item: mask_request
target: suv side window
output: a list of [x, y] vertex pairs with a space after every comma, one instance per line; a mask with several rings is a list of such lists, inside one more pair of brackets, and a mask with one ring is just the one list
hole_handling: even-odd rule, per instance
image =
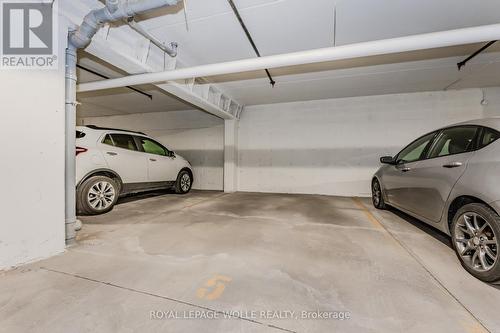
[[430, 151], [428, 158], [433, 158], [446, 156], [468, 152], [473, 150], [474, 148], [476, 136], [479, 128], [475, 126], [462, 126], [458, 127], [455, 127], [442, 130], [435, 141]]
[[168, 151], [160, 144], [150, 139], [143, 137], [136, 137], [140, 143], [144, 151], [145, 152], [151, 154], [163, 156], [168, 156]]
[[108, 133], [103, 140], [102, 143], [107, 145], [114, 146], [114, 144], [112, 140], [110, 135]]
[[418, 139], [409, 145], [405, 148], [398, 154], [397, 159], [398, 163], [407, 163], [414, 162], [419, 160], [423, 157], [426, 150], [429, 145], [436, 134], [436, 132], [433, 132], [422, 137]]
[[[112, 134], [110, 135], [112, 142], [112, 144], [116, 147], [134, 151], [138, 151], [138, 148], [134, 139], [132, 135], [122, 134]], [[109, 143], [103, 142], [104, 143], [108, 144]], [[105, 140], [106, 142], [106, 137]]]
[[492, 143], [500, 138], [500, 134], [498, 131], [488, 128], [483, 128], [483, 132], [479, 145], [479, 149], [483, 148]]

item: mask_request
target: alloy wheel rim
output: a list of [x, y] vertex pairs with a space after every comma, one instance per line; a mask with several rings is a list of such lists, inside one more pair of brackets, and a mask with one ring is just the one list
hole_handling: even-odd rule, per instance
[[376, 181], [373, 182], [372, 191], [372, 195], [375, 205], [379, 205], [381, 196], [381, 192], [379, 183]]
[[479, 214], [471, 212], [466, 212], [460, 216], [455, 226], [454, 239], [456, 248], [461, 258], [467, 266], [479, 272], [486, 272], [493, 268], [497, 261], [498, 257], [498, 241], [494, 231], [489, 222]]
[[186, 172], [181, 178], [181, 189], [185, 192], [187, 192], [189, 189], [191, 185], [191, 181], [190, 177]]
[[103, 210], [109, 208], [113, 204], [116, 194], [114, 187], [112, 184], [106, 181], [100, 181], [93, 185], [90, 189], [87, 195], [87, 200], [90, 206], [97, 210]]

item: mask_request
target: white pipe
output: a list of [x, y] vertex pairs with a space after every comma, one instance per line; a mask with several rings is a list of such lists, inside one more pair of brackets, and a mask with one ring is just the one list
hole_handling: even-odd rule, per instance
[[489, 25], [439, 32], [382, 40], [347, 45], [278, 55], [205, 65], [162, 72], [133, 75], [120, 78], [79, 84], [78, 92], [82, 92], [153, 83], [176, 80], [236, 73], [273, 68], [308, 64], [372, 56], [398, 53], [476, 43], [500, 39], [500, 24]]
[[131, 18], [127, 20], [127, 24], [135, 31], [147, 39], [152, 43], [155, 45], [170, 56], [172, 57], [176, 57], [177, 56], [177, 52], [178, 44], [175, 42], [171, 42], [169, 46], [163, 44], [162, 42], [147, 31], [139, 24]]
[[66, 244], [68, 245], [74, 242], [76, 235], [75, 227], [76, 221], [76, 204], [75, 181], [76, 177], [75, 160], [75, 154], [76, 138], [75, 134], [76, 118], [76, 99], [77, 71], [76, 67], [77, 61], [77, 49], [69, 42], [66, 52], [65, 92], [65, 127], [66, 131], [65, 136], [65, 221], [65, 228]]

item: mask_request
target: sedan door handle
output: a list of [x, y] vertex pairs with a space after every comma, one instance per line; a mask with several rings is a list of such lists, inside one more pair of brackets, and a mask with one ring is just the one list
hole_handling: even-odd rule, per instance
[[156, 162], [157, 160], [152, 158], [148, 159], [153, 162]]
[[447, 164], [443, 165], [444, 168], [454, 168], [462, 166], [464, 164], [461, 162], [454, 162]]
[[411, 171], [411, 168], [407, 167], [405, 167], [400, 170], [403, 172], [407, 172]]
[[119, 155], [117, 153], [113, 152], [108, 152], [105, 154], [111, 155], [109, 156], [114, 156]]

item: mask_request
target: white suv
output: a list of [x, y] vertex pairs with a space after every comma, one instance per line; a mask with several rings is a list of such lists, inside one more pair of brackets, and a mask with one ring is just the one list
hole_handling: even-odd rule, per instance
[[89, 125], [89, 126], [76, 126], [76, 184], [77, 188], [76, 199], [78, 213], [89, 214], [102, 214], [111, 210], [121, 195], [159, 189], [172, 188], [179, 194], [184, 194], [190, 191], [193, 180], [192, 168], [189, 162], [153, 139], [142, 133], [116, 129], [104, 128]]

